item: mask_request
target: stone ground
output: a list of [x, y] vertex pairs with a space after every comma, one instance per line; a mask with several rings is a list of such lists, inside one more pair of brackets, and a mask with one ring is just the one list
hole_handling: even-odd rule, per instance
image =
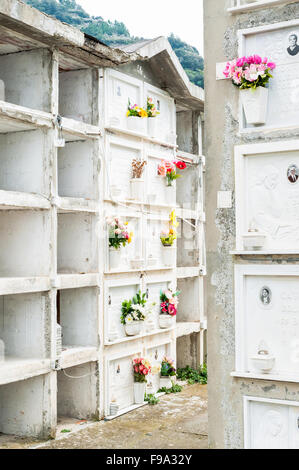
[[76, 432], [63, 436], [59, 435], [57, 439], [43, 444], [35, 442], [10, 438], [0, 439], [0, 448], [32, 448], [36, 447], [46, 449], [181, 449], [208, 449], [207, 430], [207, 386], [196, 385], [186, 386], [181, 393], [162, 396], [158, 405], [142, 407], [130, 413], [108, 422], [103, 421], [91, 424]]

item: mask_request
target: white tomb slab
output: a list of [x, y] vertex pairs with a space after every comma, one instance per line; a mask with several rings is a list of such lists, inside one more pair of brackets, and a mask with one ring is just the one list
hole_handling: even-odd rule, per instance
[[[290, 266], [268, 265], [237, 265], [235, 269], [236, 337], [236, 375], [268, 379], [281, 380], [299, 382], [299, 267], [294, 265]], [[256, 369], [253, 359], [260, 351], [263, 355], [266, 349], [275, 359], [274, 365], [267, 375], [262, 373]]]
[[[299, 118], [299, 54], [299, 19], [295, 20], [254, 28], [239, 31], [239, 56], [258, 54], [263, 57], [267, 57], [271, 62], [275, 62], [277, 66], [273, 73], [274, 79], [270, 81], [270, 90], [267, 117], [265, 125], [259, 126], [259, 129], [289, 127], [298, 126]], [[242, 129], [258, 129], [257, 127], [247, 126], [243, 113], [242, 107], [240, 104], [240, 124]], [[291, 35], [297, 35], [297, 40], [295, 48], [290, 49]]]
[[289, 250], [299, 252], [299, 140], [273, 143], [257, 144], [236, 147], [235, 152], [236, 213], [236, 244], [237, 250], [244, 250], [243, 237], [249, 229], [253, 228], [266, 235], [266, 241], [262, 249], [271, 252]]
[[249, 397], [244, 397], [244, 447], [247, 449], [299, 449], [299, 402], [295, 402], [284, 400], [278, 400]]

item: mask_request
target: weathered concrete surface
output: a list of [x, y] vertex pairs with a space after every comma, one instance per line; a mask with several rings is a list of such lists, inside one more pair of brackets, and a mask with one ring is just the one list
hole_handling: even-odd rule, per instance
[[[164, 396], [160, 398], [160, 404], [153, 406], [147, 406], [140, 408], [135, 411], [109, 422], [102, 421], [91, 425], [77, 432], [60, 439], [46, 443], [40, 447], [47, 449], [89, 449], [95, 448], [126, 449], [141, 449], [145, 448], [152, 449], [207, 449], [207, 386], [194, 385], [185, 387], [181, 393]], [[37, 442], [21, 439], [5, 437], [0, 440], [0, 448], [26, 448], [38, 446]]]
[[[207, 257], [206, 300], [209, 327], [208, 342], [208, 362], [210, 390], [209, 401], [209, 445], [213, 448], [243, 448], [243, 395], [249, 395], [261, 397], [293, 400], [298, 399], [298, 386], [295, 384], [237, 379], [233, 379], [230, 374], [235, 368], [234, 292], [233, 270], [234, 262], [243, 262], [244, 260], [231, 257], [230, 252], [235, 246], [235, 219], [234, 200], [232, 209], [217, 209], [217, 192], [223, 190], [234, 191], [234, 145], [257, 143], [298, 138], [298, 129], [272, 131], [263, 134], [256, 132], [240, 135], [238, 123], [238, 90], [225, 80], [216, 81], [216, 63], [224, 62], [238, 56], [238, 45], [237, 30], [291, 20], [299, 17], [299, 2], [268, 8], [239, 15], [229, 15], [226, 9], [231, 3], [227, 0], [204, 0], [205, 21], [205, 103], [206, 207], [207, 220], [206, 225]], [[289, 262], [286, 257], [278, 259], [272, 257], [270, 261], [261, 256], [244, 259], [247, 263], [284, 263]]]

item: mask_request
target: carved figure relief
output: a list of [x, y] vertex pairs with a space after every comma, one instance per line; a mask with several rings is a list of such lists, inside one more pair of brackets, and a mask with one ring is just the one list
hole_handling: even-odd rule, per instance
[[284, 418], [281, 413], [275, 410], [271, 409], [265, 413], [264, 417], [261, 421], [261, 425], [260, 434], [261, 438], [263, 436], [262, 442], [262, 447], [266, 449], [274, 449], [280, 448], [282, 436], [284, 428]]

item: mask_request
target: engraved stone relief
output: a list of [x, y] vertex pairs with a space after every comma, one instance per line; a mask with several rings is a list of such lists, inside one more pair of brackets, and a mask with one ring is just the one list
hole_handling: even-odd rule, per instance
[[257, 155], [246, 157], [246, 176], [248, 183], [243, 186], [248, 189], [245, 198], [245, 212], [246, 216], [244, 222], [245, 224], [242, 230], [245, 234], [251, 226], [267, 234], [266, 249], [297, 249], [299, 246], [299, 186], [297, 183], [299, 180], [299, 156], [297, 152], [292, 152], [291, 158], [295, 159], [290, 161], [290, 155], [286, 154], [261, 155]]

